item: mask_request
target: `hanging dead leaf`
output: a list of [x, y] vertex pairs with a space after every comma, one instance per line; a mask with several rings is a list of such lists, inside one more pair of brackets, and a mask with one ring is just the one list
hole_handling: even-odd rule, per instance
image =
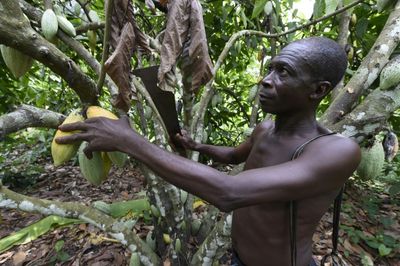
[[117, 46], [114, 52], [107, 60], [104, 65], [105, 70], [118, 87], [119, 93], [116, 100], [114, 104], [116, 107], [121, 109], [125, 111], [129, 111], [132, 94], [130, 86], [130, 68], [131, 70], [130, 60], [134, 51], [135, 34], [132, 25], [128, 22], [124, 27], [119, 41]]
[[168, 1], [168, 8], [167, 25], [164, 36], [161, 51], [161, 62], [158, 75], [160, 89], [172, 91], [173, 89], [166, 82], [166, 74], [173, 70], [179, 56], [182, 55], [181, 67], [183, 74], [183, 81], [185, 89], [189, 91], [197, 91], [200, 86], [205, 84], [212, 76], [212, 64], [208, 52], [207, 42], [205, 33], [201, 7], [198, 1], [180, 0]]
[[190, 29], [189, 40], [185, 43], [182, 55], [182, 68], [184, 88], [188, 91], [193, 92], [197, 92], [198, 89], [209, 81], [213, 75], [213, 67], [208, 52], [207, 40], [206, 38], [201, 5], [196, 1], [191, 1]]
[[172, 70], [176, 63], [177, 58], [178, 58], [182, 51], [183, 46], [183, 42], [187, 39], [189, 29], [190, 13], [190, 5], [188, 0], [174, 0], [176, 1], [169, 2], [168, 5], [167, 24], [163, 39], [161, 50], [161, 60], [158, 75], [159, 87], [164, 90], [173, 90], [168, 88], [165, 79], [166, 74]]

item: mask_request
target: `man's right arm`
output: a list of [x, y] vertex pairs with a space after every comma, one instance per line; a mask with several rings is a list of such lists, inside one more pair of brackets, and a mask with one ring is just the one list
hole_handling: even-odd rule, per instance
[[244, 162], [247, 158], [250, 152], [252, 147], [252, 142], [250, 137], [244, 142], [239, 145], [240, 146], [235, 147], [217, 146], [199, 143], [196, 142], [188, 136], [184, 131], [182, 135], [178, 134], [175, 136], [175, 140], [181, 144], [187, 149], [200, 152], [202, 154], [206, 155], [210, 157], [214, 160], [222, 163], [237, 164]]

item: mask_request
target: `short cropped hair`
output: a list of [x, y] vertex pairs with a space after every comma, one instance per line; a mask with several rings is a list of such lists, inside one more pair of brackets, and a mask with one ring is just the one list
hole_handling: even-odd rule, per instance
[[289, 47], [293, 44], [298, 44], [302, 45], [302, 54], [306, 53], [305, 57], [311, 69], [313, 75], [321, 81], [325, 80], [330, 82], [333, 88], [338, 84], [343, 77], [345, 73], [347, 66], [347, 56], [344, 49], [339, 44], [332, 40], [328, 38], [324, 37], [312, 37], [298, 40], [288, 45]]

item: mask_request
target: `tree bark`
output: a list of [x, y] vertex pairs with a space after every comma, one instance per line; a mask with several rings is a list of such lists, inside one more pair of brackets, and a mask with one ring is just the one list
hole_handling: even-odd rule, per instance
[[358, 105], [355, 109], [336, 124], [329, 126], [330, 129], [334, 131], [339, 132], [348, 137], [355, 138], [358, 143], [362, 142], [366, 137], [375, 135], [387, 127], [387, 120], [393, 113], [396, 110], [400, 107], [400, 84], [395, 89], [386, 91], [376, 90], [367, 96], [362, 103]]
[[22, 129], [30, 127], [35, 127], [56, 128], [64, 121], [65, 117], [64, 115], [51, 111], [27, 105], [22, 105], [14, 111], [10, 113], [0, 116], [0, 142], [5, 138], [5, 136], [11, 133], [16, 132]]
[[68, 57], [31, 28], [29, 23], [23, 15], [18, 1], [9, 0], [5, 0], [0, 3], [0, 43], [16, 49], [43, 63], [47, 66], [54, 72], [60, 75], [77, 94], [83, 103], [92, 104], [96, 103], [97, 99], [97, 94], [96, 85], [88, 76], [84, 74], [74, 61]]
[[390, 55], [398, 45], [400, 41], [400, 1], [398, 1], [394, 9], [390, 15], [384, 27], [370, 51], [364, 59], [356, 72], [344, 88], [334, 100], [324, 114], [321, 120], [322, 120], [324, 124], [333, 124], [341, 120], [344, 115], [350, 112], [353, 106], [365, 90], [369, 88], [379, 75], [380, 72], [384, 66], [389, 60]]
[[97, 210], [76, 202], [61, 202], [34, 198], [16, 193], [4, 187], [0, 181], [0, 207], [12, 209], [19, 209], [24, 211], [40, 213], [46, 215], [54, 214], [62, 217], [77, 218], [93, 225], [108, 233], [122, 244], [127, 246], [131, 252], [138, 252], [140, 255], [140, 260], [143, 265], [160, 265], [160, 259], [151, 249], [147, 244], [143, 241], [131, 230], [131, 226], [126, 224], [122, 221], [118, 221], [107, 215]]

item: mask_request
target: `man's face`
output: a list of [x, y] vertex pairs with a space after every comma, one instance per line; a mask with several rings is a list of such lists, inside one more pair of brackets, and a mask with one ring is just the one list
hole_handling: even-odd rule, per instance
[[295, 111], [302, 110], [311, 106], [309, 96], [314, 80], [311, 75], [311, 71], [307, 59], [307, 51], [304, 45], [293, 43], [282, 50], [280, 54], [273, 58], [270, 64], [268, 75], [260, 82], [260, 101], [262, 109], [265, 112], [276, 114], [280, 114]]

